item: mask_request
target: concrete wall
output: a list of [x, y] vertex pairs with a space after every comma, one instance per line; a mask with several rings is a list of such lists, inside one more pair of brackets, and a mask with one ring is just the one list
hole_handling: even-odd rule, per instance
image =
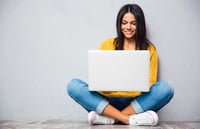
[[[66, 95], [66, 84], [72, 78], [77, 77], [87, 81], [87, 49], [98, 49], [101, 42], [107, 38], [116, 36], [115, 27], [115, 22], [117, 13], [119, 9], [123, 4], [133, 2], [130, 0], [117, 1], [111, 0], [101, 0], [97, 1], [91, 0], [76, 0], [16, 0], [0, 0], [0, 120], [15, 119], [58, 119], [81, 120], [86, 120], [87, 112]], [[200, 96], [199, 92], [200, 62], [198, 51], [200, 49], [199, 40], [200, 21], [199, 8], [200, 0], [167, 0], [169, 1], [152, 0], [144, 1], [138, 0], [133, 1], [138, 4], [143, 8], [146, 18], [149, 39], [156, 45], [159, 53], [159, 79], [167, 80], [174, 86], [175, 92], [175, 96], [171, 102], [159, 112], [161, 120], [200, 120], [199, 101]]]

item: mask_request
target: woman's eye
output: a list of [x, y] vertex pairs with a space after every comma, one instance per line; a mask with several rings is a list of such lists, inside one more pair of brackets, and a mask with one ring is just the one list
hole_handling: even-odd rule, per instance
[[136, 22], [132, 22], [132, 25], [136, 25]]
[[128, 24], [126, 22], [122, 22], [123, 25]]

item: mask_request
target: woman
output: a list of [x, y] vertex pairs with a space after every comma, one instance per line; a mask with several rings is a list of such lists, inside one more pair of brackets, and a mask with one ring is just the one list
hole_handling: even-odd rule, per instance
[[67, 86], [67, 90], [69, 95], [89, 112], [88, 116], [88, 120], [90, 124], [113, 124], [117, 122], [121, 122], [128, 125], [148, 125], [155, 126], [158, 122], [158, 116], [156, 112], [164, 106], [170, 101], [173, 96], [173, 88], [165, 81], [157, 81], [157, 73], [158, 61], [157, 52], [155, 47], [146, 37], [146, 33], [145, 20], [144, 15], [142, 9], [138, 5], [134, 4], [127, 4], [122, 7], [119, 11], [117, 18], [116, 29], [117, 27], [117, 37], [115, 38], [105, 40], [101, 45], [100, 49], [103, 50], [150, 50], [150, 91], [145, 93], [137, 92], [93, 92], [88, 90], [88, 84], [80, 79], [72, 79]]

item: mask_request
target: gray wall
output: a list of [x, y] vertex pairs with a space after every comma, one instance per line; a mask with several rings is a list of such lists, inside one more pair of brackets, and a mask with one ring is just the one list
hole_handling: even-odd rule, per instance
[[[123, 4], [131, 2], [130, 0], [117, 1], [111, 0], [101, 0], [97, 1], [91, 0], [18, 0], [0, 0], [0, 120], [13, 119], [56, 119], [79, 120], [86, 120], [87, 112], [66, 95], [66, 84], [72, 78], [77, 77], [87, 81], [87, 49], [97, 49], [103, 40], [115, 36], [115, 23], [116, 15], [119, 9]], [[149, 0], [145, 1], [137, 0], [135, 2], [143, 8], [146, 18], [149, 39], [157, 46], [159, 54], [159, 71], [159, 79], [167, 80], [174, 86], [175, 92], [175, 96], [171, 102], [159, 112], [161, 120], [200, 120], [200, 113], [199, 109], [200, 105], [199, 83], [200, 71], [200, 59], [198, 56], [199, 45], [200, 15], [199, 0], [170, 0], [166, 1], [162, 0]]]

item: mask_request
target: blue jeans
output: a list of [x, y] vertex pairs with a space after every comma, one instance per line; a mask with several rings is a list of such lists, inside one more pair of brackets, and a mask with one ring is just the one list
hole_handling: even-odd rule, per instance
[[103, 111], [108, 104], [110, 104], [116, 108], [121, 111], [122, 110], [126, 107], [131, 104], [136, 113], [141, 113], [146, 111], [149, 110], [157, 111], [167, 104], [170, 101], [174, 94], [174, 91], [172, 87], [165, 81], [159, 81], [152, 86], [149, 92], [143, 93], [142, 95], [135, 97], [130, 97], [126, 98], [120, 97], [110, 97], [104, 96], [94, 91], [89, 91], [87, 83], [79, 79], [73, 79], [68, 83], [67, 87], [67, 91], [70, 96], [78, 103], [89, 112], [90, 111], [95, 111], [101, 115]]

